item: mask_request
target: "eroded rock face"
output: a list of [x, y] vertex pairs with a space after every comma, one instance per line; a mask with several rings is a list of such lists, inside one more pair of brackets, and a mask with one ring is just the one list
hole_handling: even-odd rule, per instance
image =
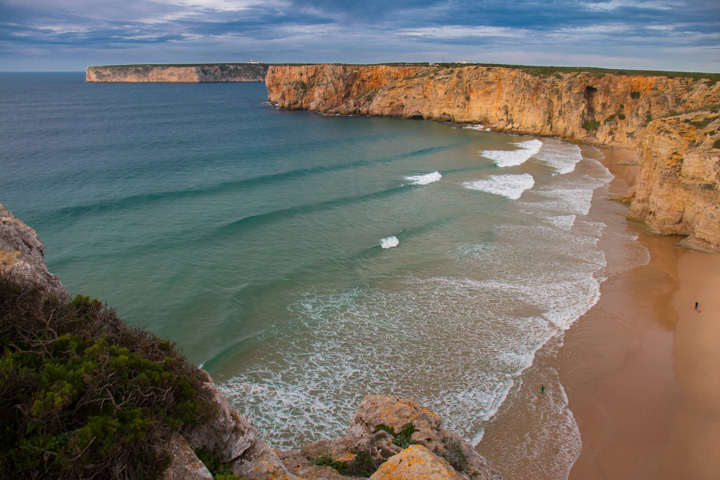
[[18, 219], [0, 203], [0, 271], [10, 274], [39, 285], [60, 298], [67, 300], [69, 296], [56, 276], [49, 272], [44, 261], [44, 247], [34, 230]]
[[281, 452], [280, 457], [291, 472], [302, 478], [332, 478], [336, 479], [359, 478], [419, 478], [496, 480], [502, 478], [473, 447], [456, 434], [442, 428], [442, 419], [436, 414], [412, 399], [393, 396], [368, 396], [363, 399], [346, 434], [338, 439], [326, 440], [305, 446], [299, 451]]
[[720, 252], [720, 149], [713, 147], [720, 137], [720, 114], [707, 110], [660, 119], [651, 123], [642, 143], [640, 168], [633, 201], [628, 216], [644, 221], [651, 232], [661, 234], [679, 234], [688, 236], [680, 245], [711, 252]]
[[270, 66], [266, 79], [269, 101], [285, 109], [303, 109], [330, 113], [393, 116], [465, 123], [480, 123], [497, 131], [555, 136], [612, 146], [637, 146], [651, 120], [677, 112], [682, 113], [716, 103], [720, 100], [720, 85], [689, 78], [614, 74], [593, 72], [560, 72], [536, 73], [508, 67], [460, 66], [317, 65], [287, 66]]
[[264, 439], [260, 438], [254, 425], [245, 417], [232, 408], [207, 373], [203, 372], [207, 379], [203, 387], [211, 392], [212, 401], [216, 408], [217, 414], [208, 421], [186, 433], [185, 437], [193, 449], [205, 448], [214, 454], [221, 463], [229, 464], [233, 473], [251, 480], [279, 479], [286, 480], [296, 480], [296, 476], [290, 473], [282, 462]]
[[197, 456], [192, 448], [182, 436], [178, 434], [173, 434], [166, 451], [172, 458], [172, 462], [168, 468], [162, 473], [162, 480], [212, 480], [213, 477], [205, 465]]
[[715, 123], [703, 124], [716, 113], [720, 100], [720, 82], [686, 77], [623, 75], [599, 72], [557, 72], [517, 68], [473, 66], [304, 65], [300, 66], [271, 66], [265, 79], [270, 102], [286, 109], [302, 109], [329, 113], [392, 116], [464, 123], [480, 123], [495, 131], [553, 136], [597, 145], [641, 150], [640, 178], [629, 216], [645, 223], [655, 233], [688, 235], [683, 245], [717, 252], [720, 243], [720, 216], [717, 193], [720, 189], [717, 172], [720, 148], [713, 145], [720, 140], [720, 130]]

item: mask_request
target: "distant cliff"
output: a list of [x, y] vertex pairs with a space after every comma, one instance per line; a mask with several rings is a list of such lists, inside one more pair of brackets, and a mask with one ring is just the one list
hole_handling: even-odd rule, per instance
[[511, 67], [447, 64], [435, 65], [411, 65], [324, 65], [270, 66], [265, 80], [270, 102], [286, 109], [302, 109], [328, 113], [391, 116], [463, 123], [480, 123], [496, 131], [561, 137], [570, 140], [601, 146], [631, 148], [641, 151], [639, 182], [633, 193], [629, 216], [644, 222], [651, 232], [688, 235], [683, 244], [693, 248], [720, 251], [720, 86], [718, 74], [668, 74], [546, 67]]
[[129, 83], [194, 83], [217, 82], [263, 82], [268, 69], [267, 64], [249, 63], [239, 63], [237, 64], [159, 65], [148, 64], [144, 65], [127, 65], [89, 66], [86, 71], [86, 81], [108, 83], [116, 82]]

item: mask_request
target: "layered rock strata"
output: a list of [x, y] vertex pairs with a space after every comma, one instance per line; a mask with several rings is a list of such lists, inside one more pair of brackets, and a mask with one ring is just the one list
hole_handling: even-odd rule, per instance
[[[238, 476], [250, 480], [302, 480], [323, 479], [348, 480], [368, 477], [374, 480], [401, 479], [466, 480], [501, 480], [501, 476], [489, 467], [485, 459], [458, 435], [442, 428], [442, 422], [439, 416], [411, 399], [388, 396], [370, 396], [363, 400], [346, 434], [338, 439], [321, 441], [294, 451], [276, 452], [260, 436], [250, 420], [233, 409], [207, 373], [199, 371], [204, 378], [203, 387], [212, 403], [214, 414], [202, 424], [175, 433], [163, 444], [156, 447], [160, 452], [170, 454], [172, 461], [163, 474], [163, 480], [212, 480], [212, 473], [195, 453], [201, 449], [209, 453]], [[67, 301], [70, 297], [55, 276], [48, 272], [44, 259], [44, 248], [35, 231], [16, 218], [0, 203], [0, 274], [18, 276], [20, 281], [29, 281]]]
[[720, 84], [716, 75], [706, 78], [687, 75], [653, 75], [562, 69], [464, 65], [367, 65], [315, 65], [270, 66], [265, 80], [270, 102], [284, 109], [302, 109], [334, 114], [390, 116], [462, 123], [479, 123], [495, 131], [550, 136], [601, 146], [640, 150], [640, 182], [632, 194], [630, 216], [646, 223], [649, 230], [656, 233], [687, 235], [686, 246], [713, 251], [720, 250], [720, 226], [718, 210], [720, 203], [720, 126], [717, 121], [720, 104]]
[[89, 66], [86, 70], [86, 81], [93, 83], [195, 83], [218, 82], [263, 82], [269, 66], [262, 64], [253, 63], [251, 64], [210, 64], [188, 65], [154, 65], [150, 64], [136, 65]]

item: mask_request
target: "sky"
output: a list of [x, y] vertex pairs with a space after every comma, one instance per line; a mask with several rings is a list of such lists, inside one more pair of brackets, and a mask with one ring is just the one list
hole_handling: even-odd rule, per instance
[[88, 65], [150, 63], [210, 63], [259, 61], [270, 63], [470, 62], [533, 65], [580, 66], [633, 69], [720, 72], [720, 0], [475, 0], [0, 0], [0, 71], [84, 71]]

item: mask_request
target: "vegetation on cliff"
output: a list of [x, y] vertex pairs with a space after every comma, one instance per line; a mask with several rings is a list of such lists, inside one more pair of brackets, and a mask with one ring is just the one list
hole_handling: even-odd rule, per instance
[[203, 385], [204, 380], [197, 369], [184, 360], [170, 341], [160, 339], [149, 331], [125, 325], [109, 307], [87, 297], [78, 296], [69, 302], [62, 301], [38, 285], [1, 273], [0, 278], [0, 478], [155, 478], [171, 461], [162, 448], [173, 433], [198, 424], [214, 411]]

